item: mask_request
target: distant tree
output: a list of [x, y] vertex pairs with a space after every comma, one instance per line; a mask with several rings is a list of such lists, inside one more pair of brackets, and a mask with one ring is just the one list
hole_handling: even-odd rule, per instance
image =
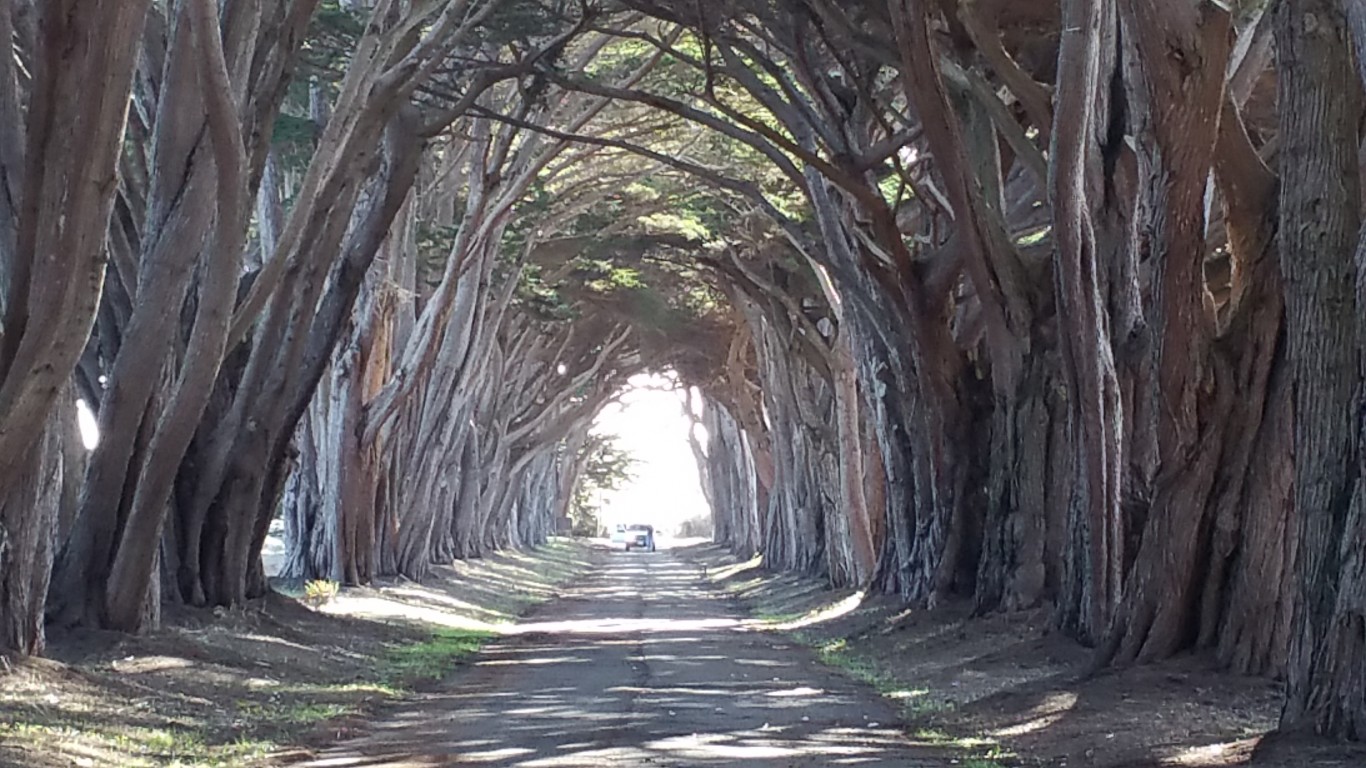
[[601, 519], [599, 502], [602, 494], [624, 488], [633, 478], [632, 469], [636, 461], [630, 454], [619, 448], [615, 436], [590, 433], [579, 450], [581, 467], [569, 511], [574, 535], [595, 536], [600, 534], [604, 525]]

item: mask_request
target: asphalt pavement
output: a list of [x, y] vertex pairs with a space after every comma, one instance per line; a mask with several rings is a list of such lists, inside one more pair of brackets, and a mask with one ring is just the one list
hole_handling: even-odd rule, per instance
[[323, 751], [306, 766], [340, 768], [470, 765], [527, 768], [602, 768], [620, 766], [756, 766], [764, 768], [819, 766], [938, 766], [950, 761], [930, 759], [901, 736], [895, 707], [871, 689], [817, 663], [812, 652], [775, 633], [748, 628], [738, 607], [706, 581], [699, 567], [667, 549], [655, 552], [607, 552], [601, 566], [484, 649], [435, 693], [424, 694], [369, 725], [367, 735]]

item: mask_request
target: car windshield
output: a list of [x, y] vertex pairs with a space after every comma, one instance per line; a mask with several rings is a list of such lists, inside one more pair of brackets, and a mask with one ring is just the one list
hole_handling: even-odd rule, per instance
[[646, 525], [631, 525], [628, 530], [635, 531], [647, 531], [651, 530], [651, 527]]

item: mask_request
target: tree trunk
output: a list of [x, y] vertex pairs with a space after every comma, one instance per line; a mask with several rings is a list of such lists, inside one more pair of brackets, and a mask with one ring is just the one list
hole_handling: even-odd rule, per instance
[[[182, 478], [194, 488], [182, 510], [181, 588], [188, 603], [238, 604], [261, 587], [259, 549], [285, 484], [287, 447], [347, 322], [366, 274], [415, 179], [422, 144], [413, 134], [412, 115], [395, 116], [385, 136], [382, 170], [374, 166], [361, 170], [361, 179], [378, 170], [370, 181], [372, 194], [344, 238], [349, 215], [340, 224], [328, 218], [328, 231], [309, 243], [304, 261], [327, 249], [327, 243], [338, 244], [343, 254], [324, 282], [320, 263], [290, 274], [300, 281], [277, 291], [270, 311], [260, 323], [242, 372], [229, 372], [233, 385], [219, 379], [227, 395], [202, 422], [196, 453], [180, 466]], [[361, 196], [353, 191], [352, 204]]]
[[202, 242], [214, 216], [210, 194], [215, 181], [208, 139], [203, 133], [204, 119], [196, 49], [187, 13], [172, 19], [161, 97], [158, 101], [147, 206], [132, 313], [120, 336], [118, 349], [98, 406], [100, 441], [91, 455], [76, 521], [80, 534], [69, 540], [59, 558], [54, 583], [52, 620], [60, 624], [84, 622], [100, 626], [105, 620], [104, 587], [127, 514], [151, 426], [144, 423], [157, 417], [152, 398], [167, 383], [161, 369], [174, 364], [173, 341], [200, 248], [188, 244]]
[[63, 405], [69, 399], [64, 397], [54, 409], [37, 444], [32, 446], [22, 472], [0, 489], [0, 654], [39, 655], [45, 650], [44, 610], [59, 518], [65, 494], [65, 442], [80, 438], [74, 432], [74, 409]]
[[1090, 214], [1091, 180], [1099, 155], [1092, 143], [1104, 117], [1096, 115], [1096, 95], [1106, 87], [1101, 80], [1102, 49], [1113, 42], [1114, 12], [1111, 1], [1064, 0], [1063, 25], [1076, 32], [1063, 36], [1059, 57], [1059, 75], [1050, 156], [1050, 195], [1056, 244], [1053, 267], [1063, 374], [1068, 399], [1073, 475], [1063, 582], [1058, 604], [1058, 623], [1068, 633], [1084, 643], [1096, 643], [1110, 622], [1120, 593], [1123, 533], [1120, 510], [1124, 436], [1119, 386], [1107, 320], [1103, 264]]
[[1053, 467], [1070, 449], [1060, 428], [1066, 424], [1065, 405], [1057, 395], [1056, 359], [1047, 359], [1040, 349], [1042, 341], [1027, 358], [1018, 382], [1018, 390], [1011, 397], [998, 399], [991, 410], [988, 465], [983, 532], [974, 599], [976, 612], [1021, 610], [1035, 607], [1051, 596], [1059, 580], [1054, 558], [1049, 558], [1048, 541], [1063, 529], [1063, 521], [1050, 511], [1066, 508], [1067, 498], [1057, 498]]
[[[4, 332], [0, 339], [0, 485], [8, 486], [32, 470], [31, 453], [44, 431], [51, 410], [84, 349], [98, 306], [104, 272], [103, 245], [107, 234], [135, 62], [148, 4], [146, 0], [78, 9], [73, 2], [35, 4], [36, 33], [23, 77], [17, 70], [19, 59], [8, 55], [0, 66], [0, 163], [0, 252], [5, 269], [0, 300]], [[0, 10], [0, 33], [7, 42], [14, 36], [14, 5]]]
[[126, 522], [119, 539], [103, 598], [107, 626], [130, 631], [140, 628], [157, 564], [156, 555], [178, 466], [185, 455], [199, 421], [211, 397], [212, 387], [224, 358], [238, 274], [245, 243], [251, 200], [247, 193], [248, 171], [234, 87], [220, 34], [217, 7], [209, 0], [190, 0], [186, 8], [197, 47], [203, 51], [198, 69], [206, 106], [206, 131], [209, 135], [217, 187], [217, 216], [200, 281], [192, 328], [182, 364], [136, 477], [136, 486]]
[[738, 556], [746, 559], [759, 552], [761, 539], [755, 468], [749, 454], [748, 443], [737, 421], [713, 400], [707, 399], [703, 407], [702, 422], [708, 436], [706, 459], [708, 468], [705, 474], [711, 486], [710, 498], [717, 542], [729, 547]]
[[1295, 379], [1294, 421], [1295, 499], [1299, 533], [1298, 573], [1300, 589], [1287, 672], [1288, 689], [1280, 726], [1283, 731], [1310, 731], [1339, 738], [1366, 739], [1366, 554], [1363, 550], [1362, 426], [1360, 422], [1362, 325], [1360, 260], [1366, 256], [1366, 244], [1360, 236], [1360, 186], [1357, 152], [1358, 91], [1342, 7], [1331, 0], [1286, 0], [1279, 5], [1276, 29], [1281, 152], [1280, 259], [1285, 279], [1287, 342]]
[[[1154, 15], [1152, 7], [1122, 0], [1121, 13], [1127, 38], [1128, 103], [1138, 135], [1139, 198], [1135, 224], [1139, 253], [1147, 253], [1153, 264], [1153, 285], [1157, 422], [1160, 465], [1147, 524], [1102, 661], [1146, 661], [1164, 658], [1195, 642], [1199, 626], [1196, 616], [1212, 530], [1214, 484], [1225, 447], [1226, 426], [1231, 423], [1235, 384], [1225, 361], [1211, 355], [1215, 330], [1212, 302], [1205, 284], [1205, 196], [1218, 134], [1230, 32], [1228, 14], [1219, 9], [1199, 10], [1177, 1]], [[1173, 46], [1178, 46], [1182, 56], [1172, 57]]]
[[836, 339], [834, 353], [835, 366], [833, 371], [838, 432], [837, 456], [840, 488], [839, 499], [847, 518], [848, 536], [852, 551], [853, 571], [850, 582], [860, 585], [866, 584], [872, 577], [876, 566], [876, 553], [864, 478], [866, 464], [861, 433], [862, 418], [858, 388], [857, 369], [851, 337], [852, 331], [843, 328]]

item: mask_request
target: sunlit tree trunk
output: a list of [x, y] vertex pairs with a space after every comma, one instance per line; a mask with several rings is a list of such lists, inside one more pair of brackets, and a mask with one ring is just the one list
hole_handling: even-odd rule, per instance
[[865, 456], [861, 431], [863, 418], [851, 329], [843, 329], [835, 341], [832, 359], [838, 433], [837, 458], [839, 469], [840, 501], [848, 521], [848, 545], [851, 549], [853, 570], [850, 580], [856, 584], [864, 584], [872, 578], [876, 563], [875, 542], [865, 484], [865, 469], [868, 463]]
[[1050, 198], [1056, 243], [1054, 271], [1059, 327], [1068, 329], [1060, 338], [1068, 406], [1069, 440], [1073, 448], [1066, 565], [1058, 601], [1059, 624], [1083, 642], [1097, 642], [1109, 624], [1120, 595], [1123, 535], [1120, 510], [1124, 439], [1119, 386], [1106, 309], [1105, 280], [1107, 266], [1091, 216], [1098, 151], [1093, 142], [1106, 117], [1096, 114], [1096, 94], [1106, 87], [1102, 80], [1102, 49], [1113, 44], [1116, 24], [1113, 3], [1064, 0], [1063, 25], [1077, 31], [1062, 37], [1058, 80], [1068, 86], [1057, 90], [1050, 164]]
[[756, 477], [747, 442], [737, 422], [716, 402], [704, 397], [700, 422], [708, 435], [704, 459], [706, 468], [703, 474], [709, 486], [708, 494], [717, 542], [726, 546], [742, 558], [748, 558], [759, 552], [760, 542], [758, 498], [756, 492]]

